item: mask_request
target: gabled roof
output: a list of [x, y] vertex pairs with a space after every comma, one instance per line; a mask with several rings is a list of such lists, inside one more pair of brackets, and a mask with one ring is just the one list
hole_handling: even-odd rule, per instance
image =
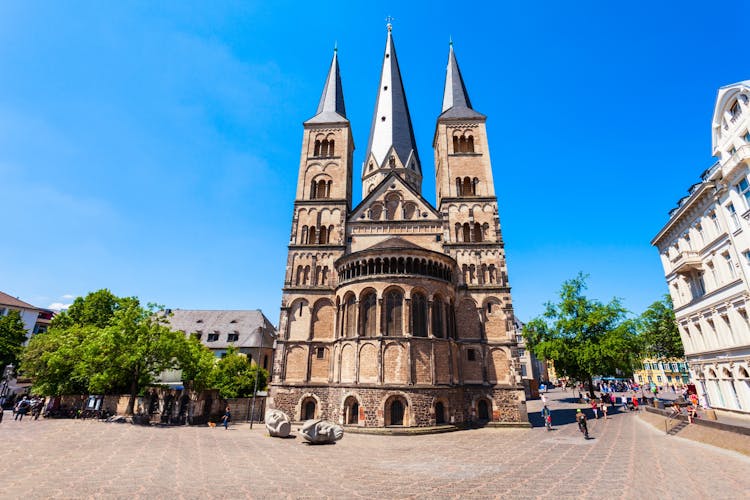
[[415, 166], [415, 171], [421, 175], [421, 165], [418, 154], [405, 92], [391, 32], [389, 26], [375, 108], [363, 167], [363, 172], [372, 153], [379, 168], [384, 165], [388, 151], [392, 145], [401, 163], [406, 167], [409, 156], [413, 155]]
[[424, 248], [414, 243], [404, 239], [400, 237], [391, 237], [372, 246], [365, 249], [365, 250], [386, 249], [417, 249], [424, 250]]
[[440, 213], [417, 191], [399, 175], [395, 172], [390, 172], [356, 207], [352, 210], [349, 216], [349, 222], [354, 223], [359, 222], [358, 218], [362, 211], [369, 207], [373, 203], [387, 192], [390, 184], [395, 183], [399, 187], [404, 189], [411, 194], [418, 207], [433, 214], [434, 218], [441, 218]]
[[334, 50], [334, 54], [325, 84], [315, 116], [305, 122], [306, 124], [321, 123], [326, 123], [347, 122], [345, 106], [339, 68], [337, 57], [337, 50]]
[[439, 118], [456, 118], [481, 119], [486, 116], [473, 110], [455, 55], [452, 41], [450, 45], [443, 100], [442, 112]]
[[38, 310], [38, 308], [17, 298], [11, 296], [3, 292], [0, 292], [0, 305], [5, 306], [21, 308]]
[[[173, 309], [168, 321], [172, 329], [182, 331], [188, 334], [202, 332], [201, 342], [210, 348], [217, 349], [226, 348], [233, 345], [239, 348], [257, 347], [261, 346], [261, 338], [264, 347], [272, 347], [276, 334], [275, 328], [260, 310], [191, 310]], [[238, 342], [227, 342], [227, 334], [235, 332], [239, 333]], [[219, 333], [219, 341], [208, 342], [207, 338], [210, 333]]]

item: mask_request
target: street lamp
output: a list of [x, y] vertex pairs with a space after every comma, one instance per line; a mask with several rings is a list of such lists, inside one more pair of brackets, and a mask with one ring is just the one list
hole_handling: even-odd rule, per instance
[[259, 374], [261, 369], [260, 365], [260, 361], [262, 353], [262, 349], [264, 341], [264, 332], [260, 327], [259, 330], [261, 338], [260, 344], [258, 348], [258, 355], [256, 359], [256, 365], [257, 367], [255, 379], [254, 390], [252, 398], [251, 410], [250, 419], [250, 429], [253, 429], [254, 414], [258, 385]]

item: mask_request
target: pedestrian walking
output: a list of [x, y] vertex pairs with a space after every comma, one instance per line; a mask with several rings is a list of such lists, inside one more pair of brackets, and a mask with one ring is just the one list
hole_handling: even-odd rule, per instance
[[228, 430], [228, 426], [229, 422], [231, 419], [231, 413], [229, 405], [226, 408], [225, 413], [222, 419], [225, 430]]
[[546, 427], [547, 431], [551, 431], [551, 412], [547, 405], [544, 405], [544, 406], [541, 413]]
[[600, 410], [602, 411], [603, 417], [606, 420], [608, 417], [608, 412], [607, 405], [602, 402], [600, 406]]
[[634, 411], [638, 411], [638, 405], [639, 407], [638, 399], [637, 397], [633, 397], [633, 409]]
[[22, 421], [24, 415], [28, 412], [30, 405], [28, 398], [25, 395], [22, 400], [17, 404], [15, 413], [14, 420]]
[[596, 399], [592, 399], [590, 405], [596, 419], [598, 419], [598, 403]]
[[589, 436], [587, 426], [587, 420], [585, 415], [580, 409], [576, 409], [576, 419], [579, 427], [579, 431], [583, 433], [585, 439], [589, 439]]

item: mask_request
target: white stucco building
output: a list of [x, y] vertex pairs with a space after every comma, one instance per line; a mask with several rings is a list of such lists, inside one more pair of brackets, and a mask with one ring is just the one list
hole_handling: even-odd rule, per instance
[[712, 152], [718, 161], [701, 175], [700, 181], [689, 188], [689, 192], [670, 213], [670, 219], [651, 242], [659, 250], [692, 378], [700, 395], [705, 395], [711, 407], [750, 416], [750, 184], [750, 80], [719, 88], [712, 123]]

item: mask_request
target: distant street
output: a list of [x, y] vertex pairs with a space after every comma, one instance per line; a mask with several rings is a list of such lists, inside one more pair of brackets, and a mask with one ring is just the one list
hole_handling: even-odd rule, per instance
[[[585, 441], [572, 420], [577, 404], [564, 400], [574, 394], [556, 389], [548, 395], [556, 429], [485, 429], [415, 437], [396, 437], [347, 434], [336, 445], [314, 447], [303, 444], [300, 439], [275, 439], [268, 437], [262, 424], [250, 431], [248, 424], [237, 424], [228, 431], [203, 427], [152, 428], [89, 421], [47, 420], [15, 422], [7, 411], [0, 428], [6, 458], [0, 466], [0, 497], [195, 498], [365, 497], [394, 498], [412, 497], [531, 498], [738, 498], [750, 491], [750, 458], [665, 434], [642, 422], [635, 414], [614, 413], [608, 420], [590, 420], [591, 440]], [[528, 404], [533, 423], [540, 425], [540, 400]]]

